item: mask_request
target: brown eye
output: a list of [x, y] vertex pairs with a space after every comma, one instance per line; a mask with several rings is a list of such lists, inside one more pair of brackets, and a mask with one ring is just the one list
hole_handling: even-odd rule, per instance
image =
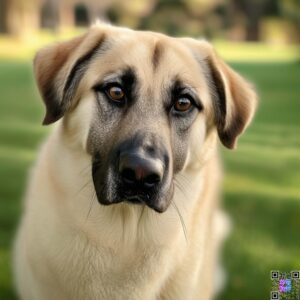
[[106, 92], [109, 97], [114, 101], [119, 102], [123, 102], [125, 98], [125, 94], [122, 89], [121, 87], [117, 86], [112, 86], [108, 88]]
[[193, 105], [191, 100], [186, 97], [182, 97], [182, 98], [177, 99], [174, 105], [175, 110], [180, 112], [184, 112], [189, 110], [192, 106]]

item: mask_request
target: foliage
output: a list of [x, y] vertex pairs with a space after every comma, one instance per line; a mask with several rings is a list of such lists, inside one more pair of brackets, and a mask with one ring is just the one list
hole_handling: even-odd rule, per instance
[[298, 0], [286, 0], [280, 2], [280, 7], [282, 11], [283, 15], [297, 23], [298, 26], [300, 26], [300, 1]]

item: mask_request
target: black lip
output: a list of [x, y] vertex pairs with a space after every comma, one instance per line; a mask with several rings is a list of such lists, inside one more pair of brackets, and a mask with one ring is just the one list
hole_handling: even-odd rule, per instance
[[125, 197], [125, 201], [130, 203], [133, 204], [145, 204], [145, 201], [142, 199], [144, 198], [138, 195], [134, 195], [136, 196], [129, 196]]

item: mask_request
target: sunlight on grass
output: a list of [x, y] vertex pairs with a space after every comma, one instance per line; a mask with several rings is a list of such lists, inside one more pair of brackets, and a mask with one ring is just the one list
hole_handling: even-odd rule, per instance
[[287, 145], [286, 149], [296, 150], [295, 156], [296, 154], [297, 158], [300, 154], [299, 151], [297, 151], [300, 145], [300, 140], [296, 135], [291, 132], [286, 133], [277, 133], [279, 134], [274, 133], [264, 134], [258, 133], [254, 133], [250, 132], [244, 139], [245, 143], [242, 144], [246, 146], [246, 143], [252, 145], [258, 145], [262, 143], [267, 143], [269, 148], [273, 151], [274, 147], [278, 146], [282, 147], [282, 143], [283, 139], [285, 141]]
[[[263, 43], [229, 42], [222, 40], [212, 41], [217, 50], [225, 60], [241, 62], [259, 62], [257, 61], [269, 62], [280, 61], [285, 62], [299, 60], [300, 52], [300, 47], [295, 45], [278, 44], [278, 45]], [[27, 36], [22, 39], [15, 39], [6, 37], [0, 35], [0, 58], [11, 59], [25, 60], [33, 58], [36, 50], [52, 42], [64, 40], [71, 38], [86, 31], [86, 29], [78, 29], [76, 30], [70, 30], [57, 33], [53, 33], [44, 30], [35, 35]]]
[[[267, 145], [263, 144], [263, 145], [258, 143], [260, 142], [256, 140], [254, 144], [245, 142], [239, 146], [239, 153], [243, 153], [247, 154], [247, 153], [254, 156], [256, 155], [267, 156], [270, 161], [270, 159], [291, 158], [300, 159], [300, 155], [298, 147], [287, 146], [275, 147], [271, 144]], [[264, 140], [264, 142], [268, 141], [269, 142], [268, 137]]]
[[[295, 261], [291, 261], [290, 250], [274, 240], [270, 235], [262, 233], [256, 232], [251, 232], [245, 231], [241, 232], [237, 238], [242, 246], [242, 250], [247, 256], [252, 257], [256, 257], [254, 258], [261, 262], [259, 263], [264, 265], [264, 268], [268, 267], [270, 268], [274, 267], [274, 262], [280, 263], [282, 265], [289, 265]], [[248, 238], [247, 244], [245, 242], [245, 238], [244, 234], [247, 234]]]
[[36, 51], [40, 48], [50, 43], [65, 40], [71, 38], [80, 34], [86, 30], [80, 29], [72, 30], [64, 31], [60, 33], [54, 33], [47, 31], [42, 31], [35, 35], [31, 35], [20, 38], [14, 38], [0, 35], [0, 58], [8, 59], [21, 60], [25, 60], [32, 59]]
[[213, 43], [216, 48], [219, 52], [221, 56], [230, 61], [253, 62], [270, 62], [279, 61], [286, 62], [291, 61], [298, 60], [300, 56], [300, 47], [296, 45], [293, 46], [289, 45], [277, 45], [261, 43], [249, 43], [241, 42], [237, 43], [231, 42], [229, 43], [225, 41], [215, 41]]
[[37, 133], [42, 134], [50, 130], [47, 127], [37, 126], [37, 124], [18, 120], [14, 120], [14, 121], [11, 120], [7, 122], [7, 121], [4, 122], [0, 120], [0, 130], [7, 131], [25, 131], [29, 134]]
[[[255, 126], [256, 131], [265, 131], [269, 134], [270, 133], [282, 133], [282, 132], [286, 133], [290, 133], [295, 134], [296, 132], [300, 132], [300, 123], [299, 125], [287, 124], [272, 124], [270, 125], [266, 124], [262, 124], [259, 122], [254, 122], [256, 123], [252, 126]], [[300, 89], [300, 85], [297, 89], [297, 90]], [[287, 110], [289, 110], [288, 107]]]
[[0, 149], [0, 159], [9, 160], [20, 161], [24, 161], [31, 162], [35, 157], [36, 151], [24, 149], [17, 148], [4, 146], [1, 146]]
[[[275, 200], [281, 200], [285, 198], [293, 199], [296, 201], [300, 201], [300, 188], [287, 188], [283, 189], [277, 185], [273, 185], [263, 181], [259, 181], [254, 177], [246, 177], [239, 174], [233, 174], [231, 171], [231, 174], [226, 175], [225, 180], [225, 192], [250, 193], [254, 193], [258, 194], [262, 196], [271, 197]], [[242, 197], [241, 200], [242, 202]]]

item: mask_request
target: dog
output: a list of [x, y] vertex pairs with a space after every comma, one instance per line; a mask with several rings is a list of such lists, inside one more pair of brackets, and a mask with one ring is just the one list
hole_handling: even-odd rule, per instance
[[34, 60], [34, 72], [38, 87], [46, 108], [43, 125], [56, 123], [52, 132], [41, 148], [37, 161], [32, 171], [14, 249], [14, 269], [16, 285], [20, 298], [26, 300], [81, 299], [128, 299], [132, 300], [175, 299], [212, 299], [221, 285], [218, 254], [229, 224], [219, 205], [222, 170], [218, 153], [218, 141], [231, 150], [236, 146], [237, 139], [250, 122], [255, 112], [257, 97], [252, 85], [235, 72], [218, 56], [208, 41], [189, 38], [174, 38], [160, 33], [137, 31], [105, 24], [93, 25], [84, 35], [62, 42], [56, 43], [39, 51]]

